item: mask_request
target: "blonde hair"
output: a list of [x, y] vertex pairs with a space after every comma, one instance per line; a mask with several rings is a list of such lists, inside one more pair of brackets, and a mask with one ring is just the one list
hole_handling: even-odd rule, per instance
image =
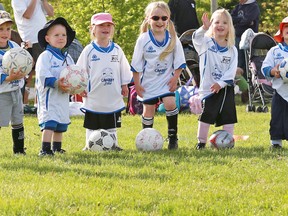
[[[90, 38], [92, 41], [96, 39], [96, 36], [94, 34], [94, 28], [97, 26], [93, 24], [89, 26]], [[113, 25], [110, 37], [109, 39], [112, 40], [115, 32], [115, 26]]]
[[215, 17], [223, 15], [226, 16], [228, 23], [228, 28], [227, 41], [227, 45], [229, 48], [235, 45], [235, 31], [231, 15], [230, 14], [226, 9], [217, 9], [212, 15], [210, 20], [212, 24], [206, 33], [206, 35], [210, 37], [214, 37], [214, 34], [212, 26], [213, 26], [213, 21], [215, 18]]
[[167, 14], [169, 18], [169, 22], [167, 28], [171, 36], [171, 40], [169, 44], [163, 52], [159, 55], [160, 60], [164, 60], [166, 56], [172, 52], [174, 52], [173, 51], [175, 47], [177, 34], [176, 33], [175, 28], [173, 23], [170, 19], [171, 12], [167, 3], [163, 1], [156, 1], [158, 2], [153, 2], [149, 3], [145, 10], [145, 19], [142, 23], [140, 27], [140, 34], [141, 34], [148, 31], [149, 23], [149, 19], [153, 11], [157, 8], [159, 8], [165, 11]]

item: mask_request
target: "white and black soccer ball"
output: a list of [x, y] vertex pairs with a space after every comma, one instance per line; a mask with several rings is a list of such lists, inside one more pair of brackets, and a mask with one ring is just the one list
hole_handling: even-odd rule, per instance
[[14, 72], [21, 70], [21, 72], [27, 75], [31, 72], [33, 65], [33, 59], [29, 52], [27, 50], [20, 47], [16, 47], [9, 50], [4, 54], [2, 61], [2, 66], [5, 73], [8, 74], [10, 73], [13, 68]]
[[288, 83], [288, 58], [286, 58], [282, 60], [279, 66], [280, 75], [282, 78], [284, 83]]
[[78, 94], [82, 92], [86, 89], [88, 82], [88, 76], [87, 71], [80, 67], [81, 66], [73, 65], [69, 65], [61, 71], [60, 75], [60, 79], [64, 77], [64, 80], [65, 84], [69, 85], [69, 93], [72, 94]]
[[93, 131], [89, 137], [89, 147], [88, 145], [89, 150], [94, 151], [104, 151], [111, 150], [116, 144], [116, 137], [108, 131], [103, 129], [99, 129], [94, 131]]
[[209, 139], [210, 145], [212, 148], [221, 149], [229, 148], [233, 148], [235, 143], [233, 136], [228, 132], [225, 130], [217, 130], [211, 135]]
[[136, 147], [138, 150], [145, 151], [156, 151], [162, 149], [164, 141], [162, 136], [160, 132], [153, 128], [147, 128], [143, 129], [137, 134], [135, 142], [136, 142]]

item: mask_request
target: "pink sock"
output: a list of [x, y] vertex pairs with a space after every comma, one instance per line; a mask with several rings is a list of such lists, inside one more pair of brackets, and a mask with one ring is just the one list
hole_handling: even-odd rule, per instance
[[223, 125], [223, 130], [227, 131], [228, 132], [232, 135], [234, 135], [234, 124], [225, 124], [227, 125]]
[[198, 142], [202, 143], [206, 143], [207, 141], [208, 134], [210, 126], [210, 124], [202, 122], [199, 121], [198, 124], [198, 129], [197, 136]]

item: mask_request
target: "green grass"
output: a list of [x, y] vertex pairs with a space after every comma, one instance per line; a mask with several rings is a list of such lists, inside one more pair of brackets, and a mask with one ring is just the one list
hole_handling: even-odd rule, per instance
[[[287, 148], [285, 141], [283, 151], [271, 152], [269, 148], [269, 129], [270, 113], [246, 113], [244, 105], [237, 105], [238, 121], [235, 127], [235, 135], [250, 135], [248, 141], [237, 141], [234, 149], [218, 151], [208, 148], [202, 151], [195, 151], [197, 127], [197, 116], [189, 114], [179, 114], [179, 149], [175, 151], [167, 151], [167, 141], [163, 150], [158, 152], [137, 152], [134, 142], [136, 135], [141, 129], [141, 120], [139, 116], [122, 115], [122, 128], [118, 129], [119, 143], [126, 150], [122, 152], [81, 152], [85, 139], [85, 130], [83, 126], [83, 117], [73, 117], [67, 133], [64, 134], [63, 148], [67, 150], [67, 154], [39, 158], [38, 153], [40, 148], [41, 136], [35, 116], [25, 116], [25, 125], [27, 156], [16, 156], [12, 154], [11, 128], [1, 128], [0, 133], [0, 178], [1, 182], [0, 215], [288, 215]], [[165, 138], [167, 127], [166, 120], [164, 115], [158, 115], [155, 119], [155, 127]], [[211, 126], [210, 134], [217, 129]]]

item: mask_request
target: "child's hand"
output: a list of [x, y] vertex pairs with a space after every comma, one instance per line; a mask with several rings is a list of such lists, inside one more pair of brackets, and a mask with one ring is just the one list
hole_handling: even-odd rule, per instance
[[178, 86], [177, 87], [178, 78], [174, 76], [172, 77], [171, 78], [168, 83], [170, 93], [171, 92], [177, 91], [176, 90]]
[[203, 12], [202, 18], [203, 28], [204, 30], [208, 30], [211, 24], [210, 20], [209, 19], [208, 14], [206, 11], [204, 14]]
[[87, 93], [85, 89], [84, 91], [78, 94], [82, 97], [87, 97]]
[[271, 69], [270, 74], [276, 78], [280, 78], [280, 74], [279, 65], [278, 63], [274, 68]]
[[65, 83], [65, 79], [63, 76], [62, 78], [58, 80], [58, 88], [64, 92], [67, 93], [69, 90], [70, 85], [69, 87], [69, 85]]
[[10, 82], [16, 80], [20, 80], [25, 77], [25, 74], [21, 72], [20, 68], [18, 71], [14, 72], [14, 69], [11, 69], [11, 73], [10, 71], [9, 76], [6, 77], [5, 81]]
[[143, 97], [143, 92], [145, 92], [144, 88], [140, 85], [136, 85], [135, 83], [135, 89], [138, 96]]
[[216, 93], [217, 93], [221, 90], [221, 86], [217, 83], [214, 83], [210, 88], [211, 92]]
[[121, 87], [122, 89], [121, 94], [125, 97], [127, 97], [129, 92], [128, 87], [127, 85], [122, 85]]

